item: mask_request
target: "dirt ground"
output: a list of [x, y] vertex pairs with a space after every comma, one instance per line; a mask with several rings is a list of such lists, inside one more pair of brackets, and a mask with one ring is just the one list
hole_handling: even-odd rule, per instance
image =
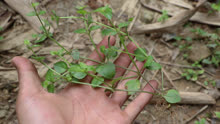
[[[16, 56], [23, 56], [29, 58], [33, 54], [24, 46], [23, 41], [27, 38], [33, 40], [32, 34], [37, 33], [22, 16], [13, 10], [9, 10], [12, 13], [10, 25], [7, 29], [0, 33], [4, 38], [0, 43], [0, 124], [19, 124], [16, 117], [15, 106], [16, 98], [18, 90], [18, 82], [16, 70], [11, 63], [11, 59]], [[149, 34], [133, 35], [134, 39], [142, 46], [148, 50], [148, 52], [152, 51], [152, 55], [163, 65], [163, 69], [167, 73], [168, 77], [164, 76], [164, 86], [166, 90], [174, 87], [170, 82], [170, 79], [179, 91], [196, 92], [202, 92], [206, 89], [192, 81], [188, 81], [182, 77], [178, 72], [183, 72], [185, 68], [176, 66], [173, 63], [180, 65], [190, 65], [195, 57], [206, 54], [208, 54], [203, 49], [203, 43], [199, 43], [193, 42], [193, 47], [199, 51], [190, 51], [189, 55], [189, 59], [185, 59], [183, 56], [184, 53], [179, 50], [179, 48], [174, 46], [172, 41], [168, 39], [175, 33], [153, 33]], [[172, 105], [167, 103], [161, 98], [154, 97], [152, 101], [144, 109], [134, 122], [134, 124], [184, 124], [186, 120], [187, 120], [198, 112], [202, 108], [207, 105], [176, 104]], [[94, 49], [87, 36], [80, 34], [74, 34], [73, 31], [84, 26], [81, 22], [76, 20], [66, 19], [67, 20], [61, 20], [59, 27], [54, 24], [54, 36], [66, 49], [78, 49], [82, 54], [86, 56]], [[95, 2], [98, 0], [90, 0], [90, 4], [85, 0], [39, 0], [43, 9], [44, 9], [51, 15], [51, 10], [55, 10], [58, 16], [67, 16], [74, 15], [76, 11], [75, 6], [87, 5], [93, 8], [100, 6], [102, 2]], [[215, 118], [214, 113], [216, 111], [220, 111], [220, 100], [217, 99], [215, 105], [210, 105], [202, 112], [189, 122], [190, 124], [194, 124], [195, 121], [204, 117], [207, 118], [208, 123], [213, 124], [220, 124], [220, 121]], [[129, 13], [129, 9], [126, 9], [124, 13], [118, 18], [121, 12], [122, 7], [126, 0], [107, 0], [113, 9], [115, 22], [119, 22], [129, 17], [137, 16], [132, 12]], [[152, 23], [156, 21], [160, 15], [159, 13], [147, 9], [142, 6], [138, 12], [136, 24]], [[57, 61], [56, 58], [50, 56], [50, 50], [58, 50], [59, 48], [49, 40], [46, 40], [42, 45], [42, 47], [34, 49], [39, 55], [46, 56], [47, 64], [51, 65]], [[208, 78], [212, 78], [218, 82], [220, 79], [220, 68], [209, 66], [204, 68], [213, 75], [205, 74], [198, 79], [201, 82]], [[160, 82], [159, 88], [161, 89], [161, 71], [145, 71], [145, 77], [149, 80], [153, 78]], [[200, 27], [209, 31], [212, 31], [218, 27], [193, 22], [189, 23], [194, 27]], [[45, 75], [47, 69], [42, 65], [36, 61], [31, 59], [35, 64], [41, 77]], [[96, 44], [102, 39], [102, 36], [97, 32], [93, 34]], [[188, 35], [193, 35], [184, 28], [180, 28], [176, 34], [180, 33], [184, 33]], [[1, 21], [1, 8], [11, 8], [4, 6], [7, 4], [0, 1], [0, 23]], [[210, 87], [212, 91], [215, 89], [211, 84], [207, 86]], [[96, 19], [101, 20], [98, 14]], [[58, 89], [64, 87], [59, 85]], [[136, 11], [138, 7], [134, 6]], [[163, 63], [171, 63], [170, 65]], [[129, 101], [133, 99], [130, 97]]]

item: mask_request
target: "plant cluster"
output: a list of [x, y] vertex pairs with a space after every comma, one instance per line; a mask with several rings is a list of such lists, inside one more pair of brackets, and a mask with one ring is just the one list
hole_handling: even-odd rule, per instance
[[[154, 61], [153, 57], [147, 54], [146, 50], [140, 47], [127, 32], [127, 28], [132, 20], [133, 19], [128, 19], [128, 21], [117, 24], [119, 25], [114, 25], [112, 21], [112, 9], [108, 6], [102, 7], [90, 12], [85, 9], [85, 6], [76, 7], [78, 16], [58, 17], [54, 10], [52, 11], [53, 15], [52, 14], [51, 19], [57, 22], [58, 26], [60, 19], [77, 19], [81, 20], [84, 24], [84, 28], [81, 28], [74, 31], [74, 33], [84, 34], [88, 35], [88, 37], [99, 56], [101, 61], [93, 60], [89, 58], [81, 56], [79, 51], [75, 49], [70, 51], [64, 48], [58, 41], [54, 39], [52, 34], [50, 32], [50, 23], [46, 20], [42, 20], [40, 16], [45, 14], [45, 11], [38, 11], [37, 7], [40, 3], [32, 3], [32, 7], [35, 8], [33, 12], [28, 13], [29, 16], [36, 16], [39, 20], [42, 25], [41, 29], [43, 32], [43, 34], [37, 34], [33, 35], [38, 39], [33, 42], [26, 40], [24, 42], [28, 49], [30, 49], [33, 53], [32, 58], [40, 62], [48, 68], [45, 78], [45, 80], [42, 84], [44, 88], [50, 92], [54, 92], [55, 88], [54, 83], [58, 81], [69, 82], [77, 84], [88, 85], [92, 86], [94, 88], [103, 88], [112, 92], [117, 91], [123, 91], [128, 93], [128, 95], [132, 95], [137, 92], [148, 93], [153, 94], [146, 91], [141, 91], [141, 83], [139, 79], [141, 78], [145, 81], [147, 81], [138, 68], [133, 57], [134, 55], [137, 61], [145, 62], [144, 67], [149, 70], [156, 70], [161, 69], [161, 65]], [[37, 55], [33, 50], [34, 47], [39, 47], [41, 42], [42, 42], [47, 38], [57, 44], [61, 49], [57, 51], [51, 51], [51, 55], [58, 57], [61, 61], [55, 63], [53, 67], [49, 67], [44, 61], [45, 57]], [[112, 36], [119, 37], [120, 41], [120, 47], [110, 46], [110, 37], [108, 40], [108, 47], [102, 46], [98, 49], [90, 33], [100, 28], [103, 36]], [[131, 70], [131, 69], [115, 65], [113, 61], [118, 57], [119, 53], [126, 53], [131, 58], [132, 64], [136, 67], [137, 71]], [[166, 99], [170, 103], [176, 103], [181, 100], [179, 94], [176, 90], [163, 91], [157, 91], [156, 95], [160, 95]], [[128, 77], [123, 77], [114, 78], [116, 71], [116, 67], [122, 68], [136, 73], [136, 76]], [[98, 13], [104, 16], [109, 22], [111, 26], [98, 22], [94, 21], [92, 17], [93, 13]], [[130, 79], [130, 78], [134, 79], [129, 81], [126, 84], [126, 89], [119, 89], [115, 88], [116, 82], [126, 79]], [[128, 50], [125, 43], [130, 41], [134, 43], [138, 47], [133, 54], [128, 52]], [[85, 78], [86, 76], [90, 76], [94, 78], [91, 83], [81, 82], [81, 79]], [[91, 60], [99, 64], [91, 66], [85, 64], [83, 60]], [[66, 60], [64, 56], [72, 56], [72, 61], [70, 62]], [[109, 83], [105, 82], [106, 78], [107, 79], [112, 81]], [[101, 53], [105, 54], [105, 58], [101, 57]], [[122, 47], [124, 51], [120, 50]]]
[[[199, 120], [194, 122], [194, 124], [206, 124], [207, 122], [208, 121], [204, 118], [203, 118]], [[220, 119], [220, 112], [215, 112], [215, 116], [219, 119]]]
[[167, 20], [168, 19], [169, 19], [168, 11], [166, 10], [162, 10], [162, 15], [158, 18], [158, 22], [163, 22]]
[[[215, 33], [210, 33], [200, 28], [191, 28], [191, 32], [195, 33], [195, 34], [200, 36], [199, 39], [193, 39], [190, 37], [182, 38], [184, 37], [177, 36], [173, 38], [178, 42], [174, 42], [173, 44], [174, 46], [179, 47], [180, 51], [183, 52], [183, 56], [184, 58], [188, 58], [188, 50], [191, 50], [192, 48], [191, 44], [196, 41], [202, 40], [199, 42], [207, 41], [206, 46], [210, 49], [211, 53], [212, 54], [208, 57], [204, 59], [194, 62], [191, 66], [195, 68], [196, 69], [185, 69], [183, 73], [182, 72], [182, 76], [186, 78], [187, 80], [196, 81], [198, 80], [198, 77], [204, 73], [203, 66], [210, 65], [212, 65], [216, 67], [219, 67], [220, 61], [220, 50], [219, 52], [220, 45], [219, 40], [220, 42], [220, 37]], [[216, 83], [214, 80], [210, 79], [206, 81], [204, 81], [205, 86], [206, 84], [207, 86], [210, 82], [214, 87]], [[188, 25], [187, 27], [189, 27]]]
[[209, 47], [212, 53], [213, 54], [209, 57], [205, 59], [201, 60], [202, 63], [208, 65], [212, 64], [216, 66], [217, 67], [219, 67], [220, 61], [220, 52], [218, 48], [220, 47], [220, 36], [219, 38], [218, 34], [206, 32], [207, 31], [200, 29], [202, 28], [195, 28], [197, 29], [192, 29], [192, 33], [193, 32], [204, 38], [210, 42], [207, 45], [207, 47]]
[[212, 11], [220, 11], [220, 2], [216, 3], [211, 4]]

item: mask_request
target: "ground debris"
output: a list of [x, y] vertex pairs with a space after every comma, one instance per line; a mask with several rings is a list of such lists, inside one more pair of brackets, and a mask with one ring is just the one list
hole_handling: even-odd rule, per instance
[[208, 57], [212, 54], [211, 53], [207, 46], [205, 44], [199, 43], [195, 43], [197, 44], [193, 44], [192, 47], [191, 52], [190, 50], [189, 58], [190, 60], [196, 62], [194, 61], [199, 61]]

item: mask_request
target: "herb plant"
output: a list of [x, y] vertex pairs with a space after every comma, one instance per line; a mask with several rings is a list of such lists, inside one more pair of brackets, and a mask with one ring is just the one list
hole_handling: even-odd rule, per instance
[[[52, 33], [50, 33], [50, 23], [46, 20], [42, 20], [40, 16], [45, 14], [45, 11], [38, 11], [37, 7], [40, 3], [32, 3], [32, 7], [34, 8], [34, 11], [27, 14], [27, 15], [32, 16], [36, 16], [39, 20], [42, 25], [41, 29], [44, 33], [34, 35], [37, 39], [36, 41], [32, 42], [25, 40], [25, 44], [33, 53], [32, 58], [40, 62], [48, 68], [45, 78], [45, 80], [42, 84], [44, 88], [50, 92], [54, 92], [55, 88], [54, 83], [60, 80], [77, 84], [85, 85], [89, 85], [95, 88], [103, 88], [112, 92], [117, 91], [122, 91], [127, 92], [130, 96], [137, 92], [148, 93], [151, 92], [141, 91], [141, 83], [139, 79], [141, 78], [145, 81], [147, 81], [138, 68], [132, 56], [135, 56], [138, 61], [145, 62], [144, 67], [149, 70], [156, 70], [161, 69], [161, 65], [154, 61], [153, 57], [147, 54], [146, 50], [140, 47], [129, 34], [127, 30], [126, 30], [132, 20], [130, 18], [127, 22], [123, 22], [115, 26], [112, 21], [112, 9], [108, 6], [102, 7], [90, 12], [85, 10], [85, 6], [80, 7], [76, 7], [78, 15], [82, 16], [75, 16], [61, 17], [57, 16], [56, 12], [52, 11], [53, 15], [50, 18], [56, 22], [58, 26], [60, 19], [77, 19], [81, 20], [84, 24], [84, 28], [81, 28], [74, 31], [74, 33], [87, 34], [95, 50], [98, 54], [101, 61], [94, 60], [81, 56], [79, 51], [74, 49], [70, 51], [63, 47], [58, 41], [54, 39]], [[136, 79], [128, 81], [125, 85], [127, 89], [115, 89], [115, 82], [126, 79], [133, 78], [135, 77], [122, 77], [114, 78], [116, 71], [117, 66], [113, 62], [118, 56], [119, 52], [128, 54], [137, 71], [134, 71], [137, 75]], [[45, 57], [37, 55], [33, 50], [34, 47], [38, 47], [39, 43], [43, 42], [47, 37], [61, 48], [57, 51], [51, 51], [51, 55], [58, 57], [61, 61], [55, 63], [53, 67], [49, 67], [44, 61]], [[121, 48], [125, 49], [125, 51], [122, 51], [118, 48], [109, 44], [107, 49], [105, 46], [101, 46], [99, 51], [90, 33], [98, 29], [102, 29], [101, 33], [104, 36], [118, 36], [120, 40], [119, 42]], [[169, 103], [176, 103], [181, 100], [178, 92], [172, 89], [167, 92], [163, 91], [161, 92], [159, 91], [155, 94], [163, 96]], [[110, 22], [111, 26], [98, 22], [94, 21], [92, 17], [93, 13], [98, 13], [104, 16]], [[126, 46], [126, 42], [132, 42], [138, 47], [133, 54], [128, 52], [128, 50]], [[88, 75], [93, 77], [91, 84], [80, 81]], [[84, 63], [84, 60], [89, 60], [98, 63], [98, 65], [91, 66]], [[70, 62], [65, 59], [64, 56], [72, 56], [73, 61]], [[112, 80], [111, 83], [105, 83], [105, 79]], [[129, 68], [120, 67], [118, 67], [131, 71]], [[101, 55], [102, 52], [105, 56], [105, 60]], [[164, 15], [162, 20], [166, 19]], [[127, 31], [122, 31], [123, 28]], [[99, 75], [94, 75], [96, 73]]]
[[162, 10], [162, 14], [160, 18], [159, 16], [158, 22], [163, 22], [167, 20], [169, 18], [167, 10]]

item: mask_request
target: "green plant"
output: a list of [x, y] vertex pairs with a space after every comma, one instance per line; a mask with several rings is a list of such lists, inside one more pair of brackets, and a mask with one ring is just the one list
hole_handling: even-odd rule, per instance
[[187, 80], [196, 81], [198, 80], [198, 76], [204, 73], [204, 70], [196, 70], [190, 69], [186, 69], [184, 73], [182, 73], [182, 76], [186, 78]]
[[220, 112], [215, 112], [216, 117], [219, 119], [220, 119]]
[[200, 119], [199, 121], [195, 121], [195, 124], [206, 124], [206, 122], [207, 122], [205, 118]]
[[216, 3], [218, 4], [215, 3], [211, 4], [211, 8], [215, 11], [220, 11], [220, 2]]
[[[31, 42], [27, 40], [24, 42], [28, 49], [30, 49], [33, 53], [32, 58], [40, 62], [48, 68], [45, 78], [45, 81], [41, 84], [50, 92], [54, 92], [55, 88], [54, 83], [59, 80], [64, 80], [72, 83], [92, 86], [93, 88], [97, 88], [97, 87], [112, 91], [121, 91], [128, 92], [129, 96], [137, 92], [148, 93], [153, 94], [146, 91], [141, 91], [141, 82], [138, 80], [141, 78], [145, 81], [147, 81], [138, 68], [132, 56], [135, 56], [138, 61], [145, 62], [144, 67], [150, 70], [156, 70], [161, 69], [161, 65], [155, 62], [152, 56], [148, 55], [145, 49], [141, 48], [133, 39], [126, 30], [124, 33], [121, 29], [127, 29], [132, 19], [126, 22], [123, 22], [115, 26], [112, 21], [112, 9], [107, 6], [99, 8], [91, 12], [86, 11], [84, 7], [77, 7], [77, 12], [79, 16], [60, 17], [56, 15], [55, 11], [52, 11], [53, 14], [51, 18], [59, 24], [60, 19], [78, 19], [83, 21], [85, 27], [75, 30], [74, 33], [85, 34], [87, 35], [96, 51], [98, 54], [101, 61], [94, 60], [81, 56], [78, 50], [72, 50], [70, 51], [64, 48], [58, 41], [54, 39], [52, 34], [50, 32], [50, 25], [48, 21], [41, 19], [40, 15], [46, 14], [44, 11], [37, 11], [36, 7], [40, 3], [33, 3], [32, 6], [35, 11], [28, 14], [30, 16], [36, 16], [39, 20], [42, 25], [41, 30], [42, 28], [43, 34], [42, 33], [43, 39], [49, 39], [58, 45], [61, 49], [57, 51], [51, 51], [51, 55], [58, 57], [61, 61], [55, 63], [53, 67], [49, 67], [44, 61], [45, 57], [39, 56], [33, 51], [33, 47], [38, 47], [40, 42]], [[122, 51], [118, 48], [109, 44], [107, 49], [105, 46], [101, 46], [99, 51], [90, 33], [98, 29], [102, 29], [101, 33], [103, 36], [107, 36], [111, 35], [120, 37], [120, 46], [126, 51]], [[128, 54], [128, 55], [135, 67], [136, 67], [137, 71], [131, 70], [131, 69], [115, 65], [113, 62], [118, 56], [119, 52]], [[170, 90], [166, 93], [157, 91], [156, 95], [160, 95], [164, 97], [169, 103], [175, 103], [180, 101], [180, 96], [176, 90]], [[130, 77], [122, 77], [114, 78], [116, 71], [116, 67], [122, 68], [134, 72], [138, 75]], [[106, 17], [111, 25], [111, 26], [98, 22], [94, 21], [92, 17], [92, 13], [99, 13]], [[116, 89], [114, 84], [118, 81], [132, 78], [137, 78], [129, 81], [126, 84], [127, 89]], [[133, 54], [128, 52], [128, 50], [125, 43], [130, 41], [134, 43], [138, 47]], [[80, 81], [88, 75], [94, 78], [93, 79], [91, 84]], [[90, 66], [85, 64], [82, 60], [89, 60], [98, 63], [98, 65]], [[73, 62], [70, 62], [65, 59], [64, 56], [72, 56]], [[112, 80], [110, 83], [105, 83], [105, 79]], [[101, 52], [106, 56], [105, 59], [101, 56]], [[98, 73], [98, 76], [93, 74]], [[110, 40], [108, 38], [108, 43]], [[174, 97], [176, 98], [169, 98]]]
[[[0, 40], [3, 40], [4, 39], [3, 36], [0, 36]], [[4, 28], [0, 27], [0, 31], [4, 30], [2, 29]]]
[[162, 15], [159, 17], [158, 22], [162, 22], [166, 21], [169, 17], [168, 12], [166, 10], [162, 10]]

